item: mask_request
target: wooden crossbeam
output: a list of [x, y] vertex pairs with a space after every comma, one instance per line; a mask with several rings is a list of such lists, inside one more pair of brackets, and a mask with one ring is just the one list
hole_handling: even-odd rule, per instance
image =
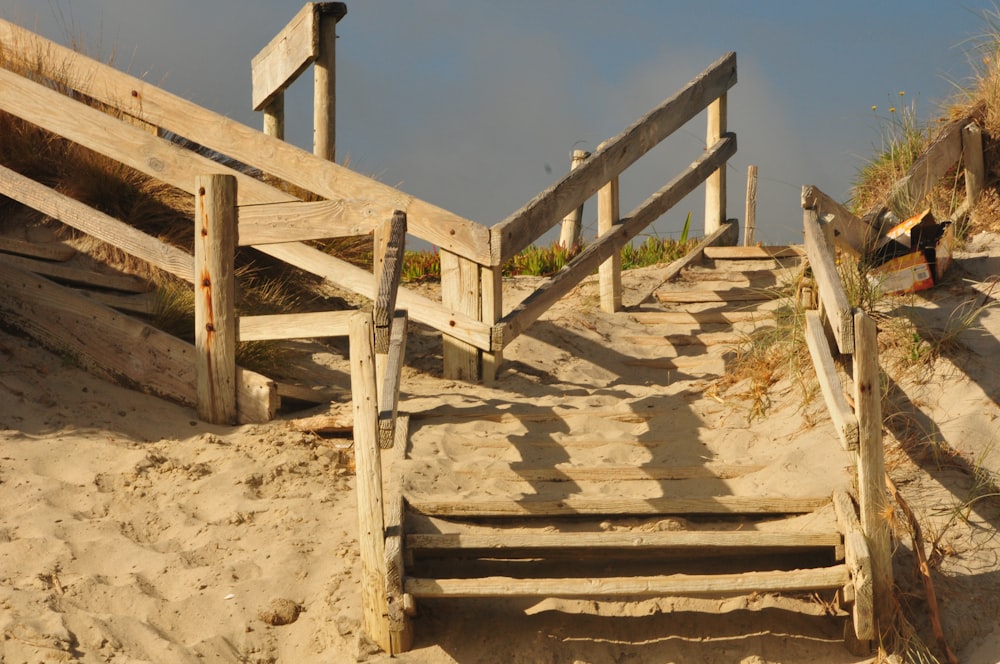
[[732, 548], [739, 549], [768, 548], [811, 548], [836, 547], [841, 545], [840, 533], [813, 532], [725, 531], [688, 531], [683, 532], [630, 533], [626, 532], [575, 533], [537, 533], [463, 534], [414, 534], [406, 536], [406, 548], [417, 550], [488, 550], [511, 549], [533, 550], [540, 549], [643, 549]]

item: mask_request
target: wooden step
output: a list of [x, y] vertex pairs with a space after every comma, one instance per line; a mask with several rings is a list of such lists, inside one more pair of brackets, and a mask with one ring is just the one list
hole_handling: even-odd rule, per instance
[[816, 532], [746, 531], [675, 531], [671, 532], [524, 533], [470, 534], [412, 534], [406, 536], [406, 549], [411, 550], [491, 550], [507, 549], [530, 550], [553, 549], [693, 549], [720, 548], [745, 550], [754, 549], [809, 549], [841, 546], [842, 541], [839, 533]]
[[738, 302], [765, 301], [777, 299], [781, 295], [773, 290], [749, 288], [734, 288], [720, 291], [710, 290], [662, 290], [655, 293], [656, 299], [663, 303], [676, 303], [689, 304], [713, 302]]
[[727, 246], [719, 246], [705, 247], [704, 256], [710, 259], [724, 259], [735, 260], [758, 259], [788, 258], [806, 256], [804, 245], [776, 245], [774, 246], [753, 246], [749, 247]]
[[[700, 479], [733, 479], [763, 469], [765, 465], [743, 465], [710, 463], [692, 466], [618, 466], [614, 465], [589, 467], [562, 465], [541, 468], [521, 467], [514, 469], [504, 466], [500, 468], [478, 468], [459, 467], [452, 463], [435, 459], [426, 461], [409, 460], [404, 463], [407, 473], [419, 476], [429, 476], [433, 474], [458, 475], [494, 480], [540, 482], [572, 482], [587, 481], [610, 482], [650, 480], [654, 481]], [[603, 444], [612, 445], [616, 443], [608, 442]], [[504, 440], [505, 445], [511, 444]]]
[[662, 324], [671, 325], [730, 324], [744, 322], [771, 321], [775, 314], [771, 311], [755, 310], [757, 311], [716, 311], [694, 312], [666, 312], [658, 311], [638, 312], [631, 314], [632, 319], [641, 324], [656, 325]]
[[615, 597], [697, 596], [780, 592], [798, 592], [843, 588], [850, 580], [847, 566], [842, 564], [824, 568], [781, 571], [749, 572], [730, 574], [644, 576], [573, 579], [545, 578], [520, 579], [505, 577], [489, 577], [469, 579], [451, 579], [407, 578], [404, 582], [404, 591], [416, 598], [555, 597], [574, 598]]
[[405, 497], [410, 509], [418, 513], [431, 516], [492, 517], [522, 516], [527, 517], [588, 515], [622, 515], [759, 514], [800, 514], [812, 512], [830, 503], [830, 497], [770, 498], [735, 496], [721, 496], [702, 498], [652, 498], [638, 499], [609, 497], [571, 496], [558, 500], [548, 500], [527, 496], [521, 499], [446, 499], [415, 495], [407, 492]]

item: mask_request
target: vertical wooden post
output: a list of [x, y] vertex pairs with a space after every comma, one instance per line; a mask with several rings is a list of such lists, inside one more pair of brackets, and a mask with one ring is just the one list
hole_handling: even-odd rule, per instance
[[381, 455], [379, 446], [377, 425], [378, 411], [374, 353], [374, 324], [371, 314], [358, 313], [350, 320], [350, 355], [354, 442], [356, 470], [356, 492], [358, 504], [358, 533], [361, 559], [363, 627], [370, 638], [386, 652], [392, 652], [388, 616], [385, 549], [385, 527], [383, 507]]
[[[479, 264], [447, 251], [440, 250], [442, 301], [444, 306], [454, 312], [469, 315], [477, 319], [481, 316], [480, 279]], [[450, 337], [446, 333], [443, 337], [443, 350], [444, 376], [451, 379], [467, 381], [477, 381], [481, 379], [479, 350], [474, 346]]]
[[[707, 236], [718, 230], [726, 219], [726, 164], [724, 164], [706, 179], [705, 220], [705, 235]], [[706, 147], [712, 147], [727, 131], [727, 95], [724, 93], [709, 105], [707, 111], [707, 122]]]
[[754, 242], [757, 195], [758, 166], [749, 164], [748, 168], [746, 202], [746, 211], [744, 237], [744, 246], [752, 246]]
[[[621, 255], [618, 250], [599, 267], [599, 275], [601, 310], [605, 312], [612, 313], [620, 311], [622, 304], [621, 267]], [[619, 198], [619, 178], [615, 177], [599, 190], [597, 203], [598, 213], [598, 235], [602, 236], [612, 231], [620, 221]]]
[[858, 480], [858, 496], [861, 526], [868, 541], [871, 558], [876, 622], [880, 624], [883, 631], [892, 612], [893, 575], [891, 557], [891, 535], [886, 512], [889, 504], [886, 487], [882, 430], [881, 389], [877, 347], [876, 326], [873, 320], [863, 312], [857, 311], [854, 316], [855, 345], [854, 364], [855, 399], [859, 428], [859, 448], [857, 458]]
[[[584, 205], [581, 203], [579, 207], [569, 213], [562, 221], [559, 244], [566, 249], [571, 249], [581, 244], [581, 230]], [[577, 149], [571, 153], [571, 162], [570, 171], [576, 169], [584, 160], [590, 156], [589, 152]]]
[[319, 18], [319, 53], [314, 65], [314, 155], [330, 161], [335, 161], [336, 90], [335, 51], [337, 15], [321, 12]]
[[[481, 287], [481, 320], [492, 326], [496, 325], [503, 316], [502, 287], [502, 266], [480, 266]], [[503, 349], [490, 352], [481, 352], [481, 369], [483, 382], [488, 385], [494, 384], [500, 369], [503, 359]]]
[[970, 217], [983, 188], [984, 180], [984, 160], [982, 144], [982, 132], [976, 123], [970, 123], [962, 129], [962, 142], [965, 182], [966, 186], [966, 204]]
[[284, 141], [285, 131], [285, 115], [284, 92], [279, 92], [273, 96], [271, 100], [263, 109], [263, 132], [268, 135]]
[[197, 410], [200, 419], [217, 424], [235, 424], [237, 420], [236, 393], [236, 336], [234, 259], [237, 244], [236, 179], [231, 175], [197, 176], [195, 184], [196, 197], [194, 257], [195, 291], [195, 331], [197, 394]]

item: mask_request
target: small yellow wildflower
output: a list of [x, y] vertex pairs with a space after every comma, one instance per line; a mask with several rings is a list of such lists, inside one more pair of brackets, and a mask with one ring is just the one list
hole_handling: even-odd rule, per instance
[[896, 108], [894, 107], [890, 107], [889, 110], [890, 113], [894, 113], [896, 112]]
[[877, 106], [873, 104], [871, 108], [873, 112], [876, 111], [877, 111]]
[[905, 96], [905, 91], [899, 91], [899, 96]]

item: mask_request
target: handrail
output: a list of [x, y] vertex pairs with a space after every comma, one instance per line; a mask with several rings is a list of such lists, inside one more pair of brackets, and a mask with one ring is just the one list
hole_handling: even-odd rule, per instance
[[527, 204], [491, 229], [492, 265], [500, 265], [528, 246], [607, 183], [717, 99], [736, 83], [736, 53], [730, 52], [714, 63], [679, 92], [662, 103], [619, 135], [605, 142], [600, 149], [573, 169], [561, 180], [542, 192]]

